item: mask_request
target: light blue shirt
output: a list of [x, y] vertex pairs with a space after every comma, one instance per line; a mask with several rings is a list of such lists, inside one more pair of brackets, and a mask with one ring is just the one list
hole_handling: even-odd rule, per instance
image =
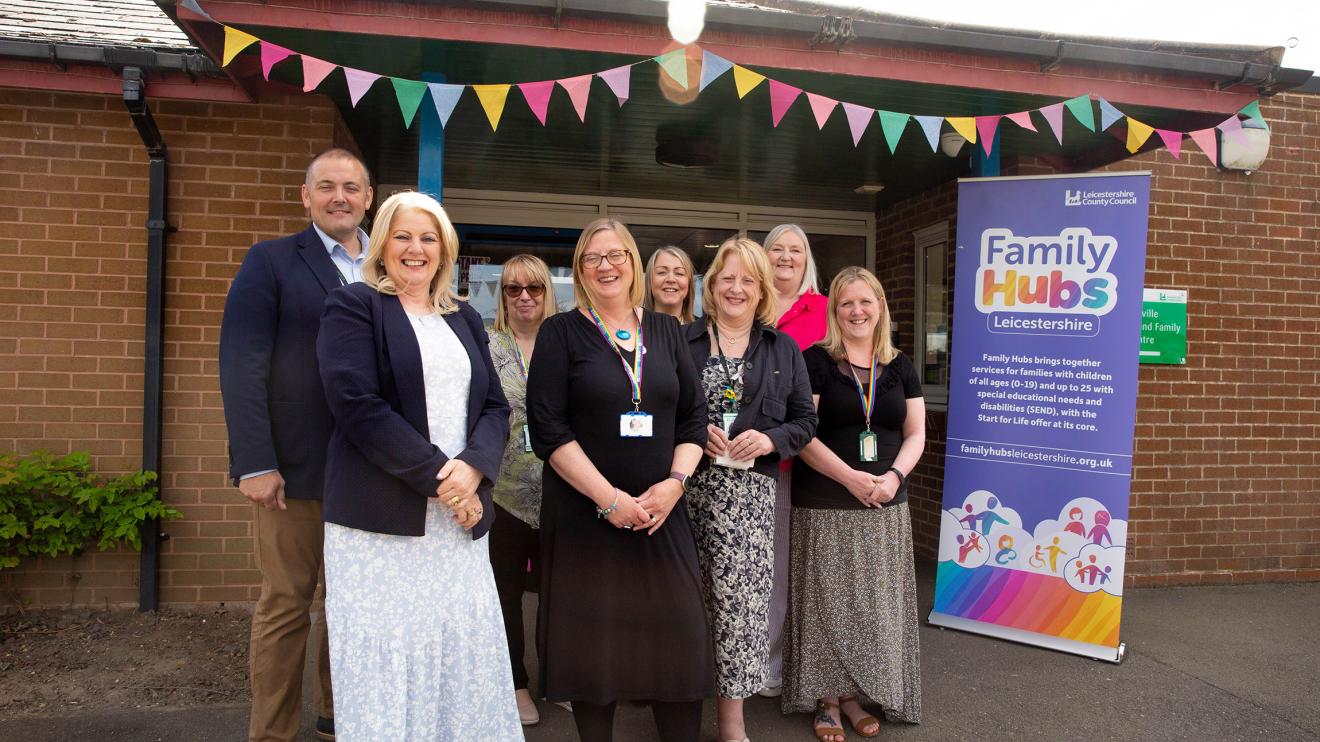
[[362, 270], [369, 238], [366, 232], [361, 227], [357, 229], [360, 251], [356, 259], [351, 257], [345, 247], [333, 239], [318, 226], [313, 224], [314, 229], [320, 238], [337, 269], [342, 280], [347, 283], [355, 283], [363, 281]]
[[[313, 228], [323, 243], [342, 280], [348, 283], [354, 283], [363, 281], [362, 268], [364, 264], [366, 250], [369, 238], [366, 232], [361, 227], [357, 229], [360, 248], [359, 254], [356, 259], [350, 256], [344, 246], [333, 239], [318, 226], [313, 223]], [[241, 475], [239, 481], [276, 471], [277, 469], [269, 469]]]

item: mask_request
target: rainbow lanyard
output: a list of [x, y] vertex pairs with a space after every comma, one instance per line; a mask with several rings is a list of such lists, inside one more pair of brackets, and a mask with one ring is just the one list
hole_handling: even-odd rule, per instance
[[641, 390], [644, 360], [644, 352], [642, 323], [638, 321], [636, 348], [634, 352], [634, 360], [631, 366], [624, 357], [623, 352], [609, 332], [600, 316], [593, 307], [588, 307], [589, 312], [602, 336], [620, 359], [631, 386], [634, 412], [640, 412]]
[[528, 374], [528, 364], [515, 336], [510, 331], [510, 338], [514, 347], [519, 368], [520, 375], [523, 382], [526, 383]]
[[873, 354], [870, 380], [865, 390], [853, 366], [849, 361], [849, 367], [857, 386], [865, 418], [867, 432], [871, 432], [871, 419], [874, 402], [874, 394], [877, 375], [876, 358]]

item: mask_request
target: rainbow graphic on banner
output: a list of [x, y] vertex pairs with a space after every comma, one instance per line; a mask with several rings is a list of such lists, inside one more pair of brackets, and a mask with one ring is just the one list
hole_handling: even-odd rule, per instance
[[1095, 645], [1118, 648], [1122, 597], [1103, 592], [1080, 593], [1059, 577], [985, 565], [969, 569], [947, 561], [938, 564], [939, 590], [936, 595], [934, 609], [938, 613]]

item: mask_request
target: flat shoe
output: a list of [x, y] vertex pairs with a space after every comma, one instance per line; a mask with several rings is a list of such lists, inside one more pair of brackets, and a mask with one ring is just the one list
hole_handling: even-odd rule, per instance
[[[873, 738], [878, 736], [880, 732], [880, 722], [876, 717], [868, 715], [861, 718], [855, 721], [849, 720], [850, 725], [857, 734], [865, 738]], [[873, 729], [869, 734], [863, 730], [868, 727], [873, 727]]]
[[527, 690], [518, 690], [515, 694], [517, 708], [520, 721], [523, 726], [529, 726], [538, 724], [540, 720], [539, 711]]
[[[816, 737], [819, 742], [836, 742], [835, 738], [846, 739], [846, 734], [844, 729], [840, 726], [814, 726], [813, 720], [813, 731]], [[841, 708], [838, 703], [831, 704], [818, 700], [817, 709], [818, 713], [823, 712], [827, 713], [832, 710], [837, 711]]]

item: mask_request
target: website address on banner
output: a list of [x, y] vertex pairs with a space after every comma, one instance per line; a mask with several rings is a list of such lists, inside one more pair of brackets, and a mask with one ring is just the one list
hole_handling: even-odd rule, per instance
[[1104, 456], [1081, 456], [1065, 451], [1039, 450], [1025, 450], [1017, 447], [988, 444], [977, 444], [959, 443], [959, 452], [965, 456], [992, 460], [1047, 464], [1091, 471], [1106, 472], [1115, 470], [1115, 463], [1112, 457]]

